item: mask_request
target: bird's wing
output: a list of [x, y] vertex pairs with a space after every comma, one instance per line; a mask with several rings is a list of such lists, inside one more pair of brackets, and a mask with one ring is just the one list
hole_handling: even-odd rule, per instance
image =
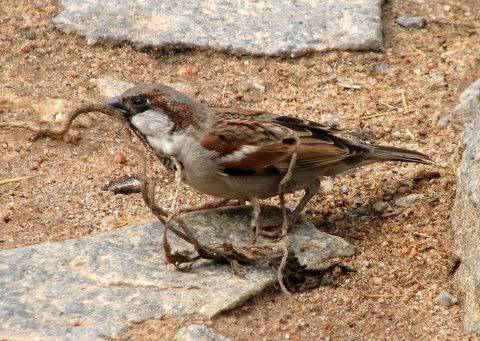
[[217, 121], [213, 128], [201, 139], [202, 146], [215, 153], [222, 167], [229, 170], [249, 170], [256, 171], [267, 168], [273, 168], [283, 173], [288, 169], [291, 155], [297, 152], [296, 170], [320, 167], [340, 161], [359, 152], [358, 148], [354, 148], [348, 141], [336, 135], [343, 132], [336, 128], [309, 121], [286, 116], [280, 116], [266, 112], [243, 109], [213, 107], [217, 112]]

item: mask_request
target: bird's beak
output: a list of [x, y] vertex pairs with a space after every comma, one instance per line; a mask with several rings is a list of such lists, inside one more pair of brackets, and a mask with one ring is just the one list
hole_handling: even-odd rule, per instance
[[129, 110], [124, 106], [122, 101], [121, 98], [117, 97], [116, 97], [109, 99], [106, 104], [115, 110], [121, 112], [127, 120], [131, 115], [131, 114]]

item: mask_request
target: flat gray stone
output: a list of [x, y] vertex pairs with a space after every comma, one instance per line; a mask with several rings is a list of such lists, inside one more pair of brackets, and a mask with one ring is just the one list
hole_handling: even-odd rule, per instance
[[295, 57], [306, 53], [333, 49], [350, 50], [379, 50], [382, 46], [382, 33], [381, 6], [384, 0], [311, 0], [289, 1], [261, 0], [218, 0], [196, 1], [192, 0], [172, 1], [150, 0], [138, 1], [118, 0], [110, 1], [94, 0], [80, 2], [76, 0], [60, 0], [62, 10], [53, 20], [55, 26], [68, 33], [74, 32], [85, 36], [88, 42], [93, 44], [98, 42], [115, 43], [127, 41], [139, 47], [182, 48], [191, 48], [198, 47], [222, 50], [232, 53], [244, 53], [256, 55], [289, 56]]
[[[461, 142], [465, 145], [461, 163], [457, 175], [457, 189], [455, 201], [451, 216], [451, 224], [454, 231], [456, 252], [461, 259], [461, 264], [456, 274], [456, 280], [459, 287], [465, 294], [465, 310], [464, 327], [469, 332], [475, 332], [480, 331], [480, 113], [480, 103], [477, 101], [477, 108], [473, 105], [468, 109], [478, 114], [466, 128]], [[467, 91], [471, 93], [474, 88], [480, 86], [480, 80], [474, 83]], [[477, 96], [473, 95], [472, 100]]]
[[459, 103], [447, 114], [438, 121], [441, 126], [446, 126], [450, 123], [461, 124], [465, 124], [470, 122], [476, 118], [480, 113], [480, 78], [474, 82], [466, 89], [460, 94], [459, 99]]
[[[130, 324], [164, 316], [186, 315], [197, 314], [210, 317], [239, 305], [272, 284], [276, 278], [270, 269], [261, 266], [247, 268], [244, 279], [234, 275], [230, 267], [210, 261], [200, 261], [193, 265], [191, 272], [178, 272], [170, 265], [166, 265], [162, 247], [163, 229], [158, 222], [147, 222], [89, 237], [61, 242], [46, 243], [0, 252], [0, 338], [27, 339], [95, 340], [114, 337], [126, 330]], [[194, 230], [201, 243], [211, 245], [227, 242], [245, 244], [249, 236], [250, 206], [245, 206], [188, 214], [184, 219]], [[288, 237], [302, 264], [312, 268], [331, 257], [352, 256], [355, 251], [354, 247], [342, 239], [318, 231], [309, 221], [301, 220]], [[265, 224], [279, 223], [280, 219], [279, 209], [265, 206], [262, 214]], [[193, 250], [190, 246], [170, 235], [169, 239], [174, 250]]]

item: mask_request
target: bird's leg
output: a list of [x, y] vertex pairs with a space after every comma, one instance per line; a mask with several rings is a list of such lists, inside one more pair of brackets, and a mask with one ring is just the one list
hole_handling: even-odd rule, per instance
[[292, 226], [295, 224], [303, 210], [308, 203], [312, 198], [314, 196], [320, 191], [320, 182], [319, 178], [316, 178], [315, 180], [310, 183], [309, 183], [308, 187], [305, 188], [305, 194], [297, 205], [293, 212], [289, 215], [288, 219], [289, 221], [289, 225]]
[[237, 206], [244, 205], [244, 201], [240, 200], [226, 199], [218, 199], [220, 200], [216, 200], [208, 202], [207, 203], [193, 206], [182, 208], [177, 211], [180, 213], [186, 213], [198, 211], [209, 210], [227, 206]]
[[282, 238], [286, 235], [289, 228], [289, 221], [286, 206], [285, 199], [285, 195], [294, 184], [292, 177], [293, 170], [296, 164], [297, 154], [298, 153], [294, 153], [291, 158], [288, 169], [286, 173], [280, 182], [278, 191], [279, 193], [280, 208], [282, 213], [282, 218], [281, 231], [279, 232], [278, 230], [280, 226], [279, 225], [269, 226], [264, 226], [260, 232], [260, 235], [267, 237], [274, 238]]
[[283, 216], [283, 222], [281, 231], [279, 231], [280, 225], [267, 226], [263, 226], [261, 232], [260, 230], [260, 235], [271, 238], [279, 238], [283, 237], [290, 228], [294, 226], [303, 210], [308, 203], [314, 195], [318, 193], [320, 189], [320, 180], [317, 178], [309, 184], [305, 189], [305, 194], [297, 205], [293, 212], [286, 214], [286, 210], [283, 195], [281, 194], [279, 195], [280, 201], [280, 205], [282, 210]]
[[260, 218], [261, 208], [260, 203], [258, 197], [251, 197], [249, 200], [252, 206], [253, 210], [252, 214], [251, 227], [251, 232], [250, 243], [254, 245], [257, 239], [257, 238], [260, 231]]

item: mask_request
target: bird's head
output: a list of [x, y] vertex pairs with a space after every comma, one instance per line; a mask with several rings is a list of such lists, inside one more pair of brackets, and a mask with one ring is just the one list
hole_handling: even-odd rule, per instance
[[109, 100], [107, 104], [114, 109], [121, 112], [125, 118], [129, 121], [133, 129], [144, 136], [157, 136], [163, 134], [171, 134], [176, 131], [185, 129], [190, 126], [194, 126], [202, 121], [202, 117], [206, 112], [206, 107], [172, 88], [161, 84], [140, 84], [129, 89], [119, 96]]

